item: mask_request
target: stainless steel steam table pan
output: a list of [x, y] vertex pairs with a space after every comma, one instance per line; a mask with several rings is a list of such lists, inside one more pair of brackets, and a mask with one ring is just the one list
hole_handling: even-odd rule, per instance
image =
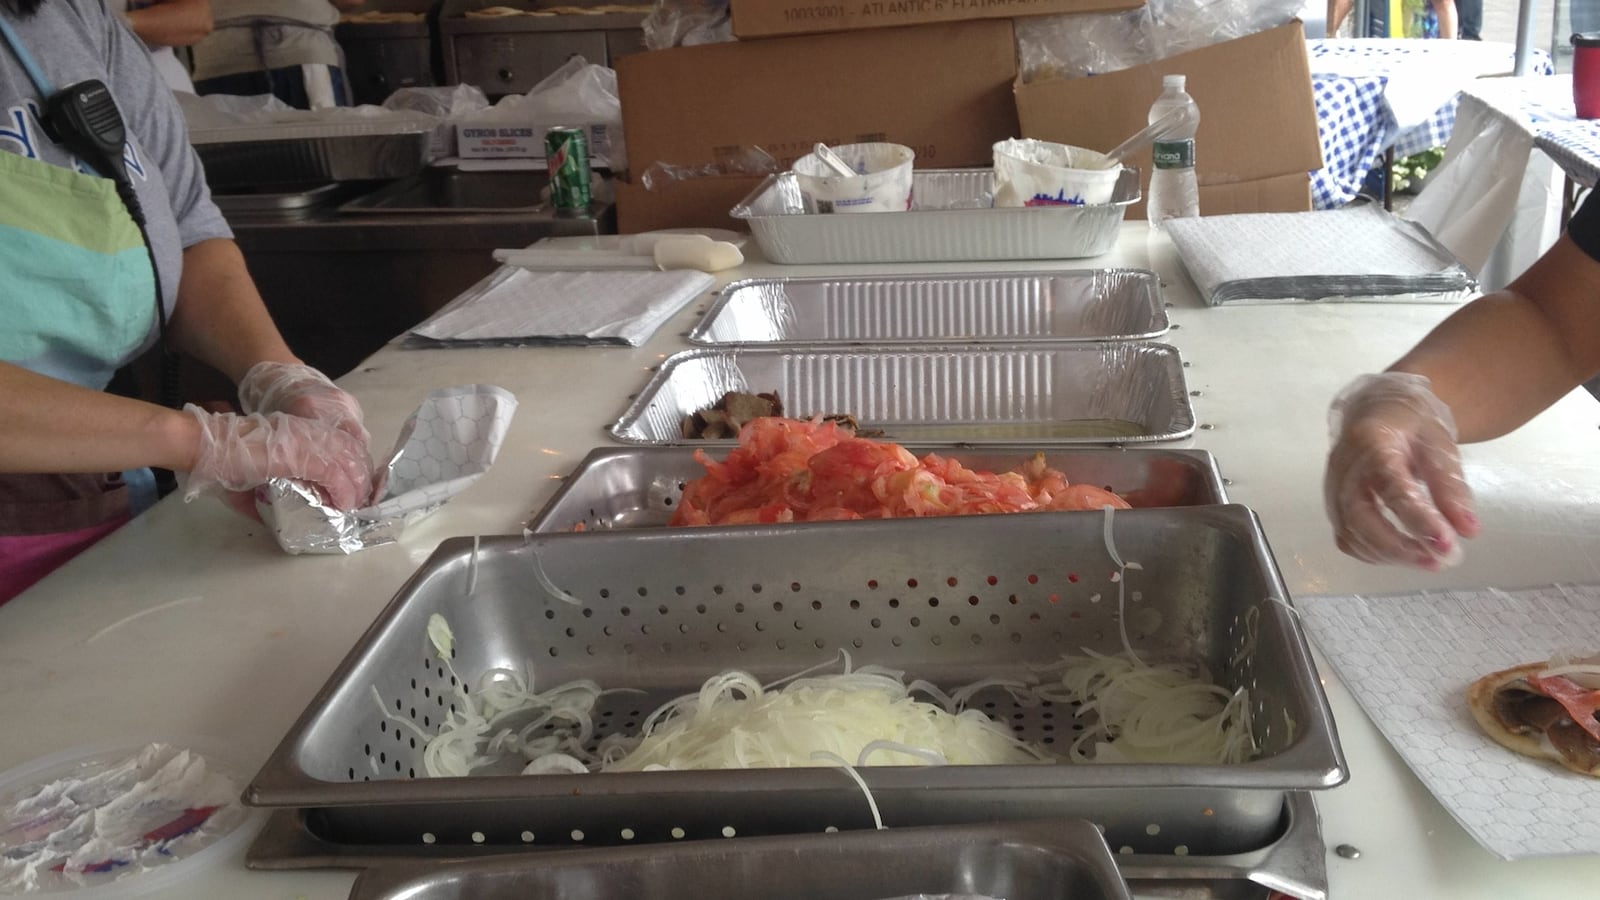
[[[1281, 831], [1261, 847], [1225, 855], [1203, 856], [1192, 853], [1139, 853], [1129, 846], [1117, 847], [1116, 868], [1138, 897], [1182, 897], [1188, 900], [1273, 900], [1276, 891], [1300, 900], [1327, 900], [1326, 852], [1315, 806], [1308, 791], [1291, 791], [1286, 794]], [[471, 848], [415, 842], [395, 846], [338, 842], [338, 836], [313, 832], [314, 813], [299, 809], [274, 810], [247, 853], [247, 866], [264, 870], [288, 870], [310, 868], [370, 868], [405, 869], [479, 861], [507, 855], [525, 856], [531, 866], [597, 852], [591, 849], [530, 848], [514, 835], [514, 843], [477, 845]], [[1187, 847], [1186, 838], [1178, 837], [1179, 846]]]
[[785, 264], [1060, 259], [1098, 256], [1113, 249], [1127, 208], [1140, 200], [1140, 171], [1126, 167], [1115, 185], [1111, 204], [998, 209], [992, 206], [993, 171], [989, 169], [917, 170], [913, 175], [913, 206], [906, 211], [841, 214], [807, 214], [804, 209], [799, 188], [792, 172], [770, 176], [729, 212], [732, 217], [746, 221], [768, 261]]
[[1010, 900], [1133, 900], [1100, 833], [1087, 821], [1063, 821], [881, 830], [868, 833], [808, 835], [693, 842], [653, 848], [625, 847], [541, 856], [528, 854], [445, 866], [370, 869], [360, 875], [350, 900], [526, 900], [530, 898], [582, 897], [586, 900], [697, 900], [759, 896], [763, 900], [875, 900], [916, 895], [979, 895]]
[[[667, 525], [686, 484], [706, 473], [690, 447], [604, 447], [592, 449], [546, 505], [526, 526], [537, 532], [650, 527]], [[1226, 493], [1214, 459], [1207, 451], [1157, 448], [1078, 448], [1045, 450], [1022, 445], [999, 445], [976, 448], [952, 444], [905, 444], [915, 454], [937, 453], [973, 470], [1011, 471], [1042, 451], [1046, 464], [1063, 472], [1071, 483], [1088, 483], [1121, 493], [1134, 507], [1187, 506], [1226, 503]]]
[[733, 346], [687, 350], [666, 359], [610, 432], [619, 441], [640, 444], [728, 444], [734, 441], [684, 438], [682, 420], [713, 404], [729, 391], [778, 392], [788, 416], [850, 414], [864, 426], [897, 441], [951, 441], [975, 444], [1034, 443], [1042, 445], [1138, 443], [1180, 439], [1193, 433], [1195, 421], [1178, 351], [1170, 345], [1137, 341], [1099, 342], [1037, 341], [1033, 342], [954, 345], [831, 345]]
[[[311, 809], [320, 829], [377, 844], [476, 845], [534, 840], [542, 846], [656, 843], [703, 837], [792, 834], [867, 827], [871, 821], [861, 790], [843, 771], [827, 768], [540, 775], [424, 776], [422, 738], [455, 699], [452, 670], [437, 659], [425, 634], [430, 615], [441, 614], [455, 631], [452, 668], [470, 684], [494, 667], [526, 668], [541, 686], [590, 677], [607, 689], [593, 714], [595, 741], [609, 733], [634, 734], [651, 710], [733, 667], [766, 681], [850, 654], [857, 664], [882, 664], [949, 689], [990, 677], [1028, 678], [1066, 653], [1120, 648], [1118, 590], [1099, 512], [771, 526], [448, 539], [441, 544], [357, 643], [268, 760], [244, 795], [250, 804]], [[1126, 579], [1127, 637], [1145, 659], [1202, 660], [1220, 686], [1248, 690], [1259, 756], [1245, 763], [868, 767], [859, 770], [890, 827], [1046, 818], [1084, 818], [1103, 826], [1109, 844], [1136, 852], [1217, 855], [1258, 850], [1281, 833], [1285, 791], [1334, 787], [1347, 777], [1334, 726], [1305, 642], [1255, 515], [1241, 505], [1118, 511], [1112, 531], [1121, 558], [1143, 564]], [[1066, 706], [1029, 704], [993, 687], [968, 702], [1042, 748], [1063, 750], [1082, 726]], [[582, 600], [574, 606], [540, 586], [548, 581]]]
[[696, 344], [799, 342], [872, 342], [1060, 339], [1069, 340], [1150, 339], [1166, 333], [1170, 326], [1158, 279], [1152, 271], [1134, 269], [1103, 269], [1035, 273], [751, 279], [729, 284], [687, 337]]

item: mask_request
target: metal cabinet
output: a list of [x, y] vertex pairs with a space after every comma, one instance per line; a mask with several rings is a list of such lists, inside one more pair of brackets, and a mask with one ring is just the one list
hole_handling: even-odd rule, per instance
[[454, 59], [454, 70], [450, 77], [451, 82], [475, 85], [491, 96], [526, 92], [573, 56], [581, 54], [588, 62], [607, 65], [609, 57], [605, 32], [596, 31], [506, 31], [494, 33], [446, 35], [446, 60]]
[[579, 0], [578, 6], [590, 6], [595, 12], [556, 11], [544, 8], [535, 0], [497, 0], [496, 7], [525, 13], [490, 16], [481, 15], [484, 0], [446, 0], [437, 21], [445, 83], [476, 85], [492, 98], [526, 92], [574, 56], [581, 55], [587, 62], [610, 66], [620, 57], [644, 49], [643, 28], [646, 6], [641, 5], [637, 11], [620, 11], [610, 6], [602, 13], [593, 3]]
[[427, 22], [410, 23], [351, 23], [338, 25], [335, 34], [344, 54], [346, 75], [356, 104], [381, 104], [392, 92], [401, 88], [437, 85], [441, 82], [434, 70], [432, 44]]

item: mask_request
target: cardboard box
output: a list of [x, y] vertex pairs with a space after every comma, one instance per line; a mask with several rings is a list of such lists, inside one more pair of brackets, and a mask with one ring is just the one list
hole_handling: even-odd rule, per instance
[[716, 163], [745, 146], [760, 146], [786, 169], [818, 141], [840, 144], [873, 139], [912, 146], [918, 168], [991, 165], [993, 142], [1015, 136], [1018, 126], [1012, 88], [1017, 73], [1013, 31], [1010, 20], [988, 20], [865, 32], [850, 32], [668, 49], [625, 56], [616, 63], [630, 167], [636, 173], [656, 160], [684, 166]]
[[615, 183], [615, 195], [619, 233], [630, 234], [669, 228], [694, 227], [737, 228], [741, 223], [729, 217], [729, 212], [764, 180], [764, 176], [740, 176], [736, 175], [695, 179], [672, 183], [653, 191], [646, 190], [641, 184]]
[[[1301, 212], [1313, 209], [1309, 173], [1294, 173], [1286, 175], [1229, 184], [1201, 186], [1199, 193], [1201, 215], [1264, 212]], [[1144, 216], [1141, 203], [1137, 217]]]
[[742, 39], [798, 34], [831, 32], [979, 19], [1124, 10], [1141, 7], [1145, 0], [730, 0], [733, 34]]
[[[1304, 180], [1309, 172], [1322, 167], [1317, 119], [1302, 25], [1297, 21], [1262, 32], [1131, 69], [1085, 78], [1017, 84], [1015, 91], [1022, 135], [1106, 151], [1147, 125], [1148, 109], [1160, 93], [1164, 74], [1183, 74], [1202, 116], [1196, 139], [1197, 175], [1202, 188], [1202, 213], [1222, 211], [1207, 207], [1208, 192], [1212, 203], [1233, 207], [1255, 201], [1282, 206], [1296, 190], [1279, 177], [1295, 175]], [[1141, 167], [1146, 193], [1151, 165], [1148, 149], [1132, 163]], [[1143, 204], [1130, 210], [1130, 216], [1143, 216]], [[1214, 190], [1223, 185], [1240, 185], [1232, 192]], [[1230, 207], [1229, 212], [1255, 210]]]

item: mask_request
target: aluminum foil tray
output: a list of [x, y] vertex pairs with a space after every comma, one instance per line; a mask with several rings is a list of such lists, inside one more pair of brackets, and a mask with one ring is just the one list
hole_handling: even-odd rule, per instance
[[[320, 831], [373, 845], [606, 845], [867, 828], [872, 821], [860, 789], [844, 772], [823, 768], [522, 776], [489, 772], [463, 777], [426, 778], [422, 761], [425, 742], [390, 716], [431, 732], [454, 699], [451, 670], [437, 659], [425, 634], [430, 615], [442, 614], [455, 632], [452, 669], [470, 684], [495, 667], [531, 668], [539, 685], [591, 677], [607, 689], [594, 714], [596, 741], [607, 733], [635, 734], [650, 711], [732, 667], [769, 681], [850, 653], [858, 664], [885, 664], [949, 689], [988, 677], [1027, 677], [1065, 653], [1120, 648], [1117, 593], [1099, 512], [865, 522], [449, 539], [440, 545], [363, 635], [270, 757], [244, 795], [251, 805], [310, 809]], [[1255, 515], [1238, 505], [1117, 512], [1113, 532], [1121, 556], [1144, 566], [1128, 572], [1127, 637], [1146, 659], [1202, 660], [1224, 688], [1249, 688], [1259, 757], [1234, 765], [1027, 765], [863, 768], [859, 770], [890, 827], [1080, 817], [1102, 825], [1109, 844], [1132, 853], [1219, 855], [1257, 851], [1281, 834], [1286, 791], [1333, 787], [1347, 776], [1332, 720], [1305, 642]], [[1065, 748], [1081, 725], [1066, 706], [1021, 704], [1000, 688], [975, 694], [970, 702], [1044, 748]], [[572, 605], [541, 587], [541, 575], [583, 602]]]
[[1019, 208], [992, 208], [992, 169], [917, 170], [913, 177], [913, 204], [909, 211], [821, 215], [804, 213], [800, 190], [791, 172], [770, 176], [729, 212], [732, 217], [746, 221], [768, 261], [786, 264], [952, 261], [1083, 258], [1101, 255], [1113, 249], [1127, 208], [1140, 200], [1139, 170], [1126, 167], [1116, 185], [1110, 205]]
[[627, 847], [558, 854], [522, 855], [446, 866], [374, 869], [361, 874], [350, 900], [526, 900], [530, 898], [582, 897], [588, 900], [698, 900], [759, 895], [764, 900], [870, 900], [917, 895], [976, 895], [1013, 900], [1133, 900], [1100, 833], [1087, 821], [1064, 821], [882, 830], [869, 833], [809, 835], [692, 842], [664, 847]]
[[[359, 124], [305, 126], [288, 124], [192, 132], [194, 147], [202, 162], [211, 189], [399, 178], [419, 173], [426, 165], [431, 132], [418, 125], [399, 130]], [[271, 136], [275, 126], [286, 136]]]
[[1091, 270], [1002, 274], [753, 279], [731, 283], [688, 335], [689, 342], [703, 344], [794, 342], [865, 342], [1060, 339], [1093, 340], [1155, 338], [1167, 332], [1169, 323], [1157, 276], [1151, 271], [1132, 269]]
[[[592, 450], [541, 511], [526, 525], [529, 530], [541, 533], [584, 529], [589, 531], [666, 526], [686, 484], [705, 473], [690, 447], [605, 447]], [[1086, 482], [1122, 493], [1134, 507], [1183, 506], [1227, 503], [1222, 480], [1211, 454], [1197, 450], [1087, 448], [1042, 450], [1033, 447], [1001, 445], [979, 448], [950, 444], [906, 444], [919, 457], [932, 451], [975, 470], [1008, 471], [1043, 451], [1047, 465], [1062, 471], [1070, 482]]]
[[744, 345], [683, 351], [666, 359], [610, 432], [619, 441], [641, 444], [732, 444], [732, 440], [697, 440], [682, 436], [683, 419], [716, 403], [727, 391], [779, 392], [786, 416], [851, 414], [863, 425], [897, 441], [951, 441], [975, 444], [1022, 443], [1045, 445], [1135, 443], [1180, 439], [1193, 433], [1195, 421], [1177, 348], [1156, 342], [1041, 342], [953, 345], [789, 345], [769, 347]]

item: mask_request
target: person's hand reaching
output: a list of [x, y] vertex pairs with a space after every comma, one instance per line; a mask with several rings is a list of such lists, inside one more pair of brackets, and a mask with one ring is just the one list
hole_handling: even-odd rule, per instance
[[365, 440], [324, 421], [279, 412], [249, 415], [208, 412], [190, 403], [185, 409], [199, 424], [199, 441], [195, 459], [183, 483], [186, 501], [208, 491], [248, 491], [276, 477], [312, 483], [323, 491], [330, 505], [345, 511], [365, 505], [372, 492], [372, 473]]
[[365, 448], [371, 439], [364, 425], [363, 411], [354, 397], [336, 386], [321, 372], [311, 366], [265, 361], [252, 366], [240, 381], [238, 387], [241, 408], [245, 414], [282, 412], [323, 422], [357, 437]]
[[1432, 393], [1428, 379], [1414, 374], [1392, 372], [1361, 376], [1339, 393], [1329, 410], [1333, 445], [1328, 460], [1324, 486], [1326, 508], [1341, 551], [1368, 562], [1405, 564], [1435, 570], [1460, 556], [1458, 537], [1475, 537], [1479, 526], [1460, 464], [1455, 423], [1449, 408]]

